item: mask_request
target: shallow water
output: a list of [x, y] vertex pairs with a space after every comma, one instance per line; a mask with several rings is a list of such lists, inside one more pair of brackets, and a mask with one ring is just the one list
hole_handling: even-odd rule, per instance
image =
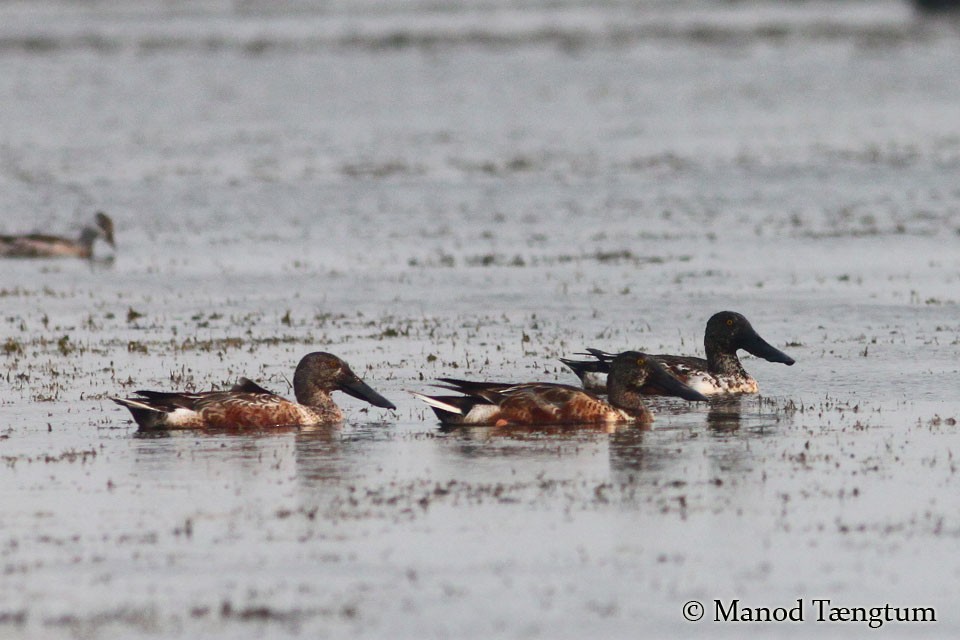
[[[288, 635], [553, 638], [663, 636], [862, 635], [867, 623], [816, 623], [810, 600], [829, 597], [838, 606], [936, 607], [937, 624], [885, 624], [885, 634], [942, 636], [960, 630], [953, 592], [960, 583], [957, 398], [960, 165], [960, 41], [955, 23], [920, 18], [898, 3], [560, 4], [548, 11], [523, 3], [463, 4], [441, 11], [426, 3], [179, 5], [106, 4], [80, 7], [41, 2], [0, 7], [0, 91], [5, 96], [0, 147], [0, 231], [76, 231], [101, 207], [115, 216], [119, 247], [112, 262], [4, 262], [0, 268], [4, 373], [0, 435], [0, 634], [4, 637], [251, 637]], [[743, 312], [766, 339], [798, 360], [792, 368], [745, 357], [763, 395], [702, 406], [658, 399], [651, 430], [461, 430], [445, 433], [407, 390], [425, 390], [435, 376], [572, 382], [556, 359], [590, 347], [701, 354], [705, 319], [726, 307]], [[244, 433], [139, 434], [109, 397], [141, 388], [212, 388], [247, 376], [286, 394], [298, 358], [310, 350], [332, 350], [399, 407], [391, 413], [340, 397], [349, 419], [341, 428]], [[804, 598], [806, 622], [751, 626], [712, 622], [714, 598], [787, 608]], [[708, 605], [704, 621], [686, 622], [680, 608], [691, 599]]]

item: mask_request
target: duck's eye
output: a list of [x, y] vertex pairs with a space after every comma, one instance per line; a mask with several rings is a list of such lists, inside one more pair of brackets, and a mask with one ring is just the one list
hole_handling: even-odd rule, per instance
[[642, 367], [643, 366], [645, 365], [645, 359], [643, 358], [638, 358], [636, 362], [637, 365]]
[[734, 324], [734, 320], [731, 318], [726, 320], [726, 324], [729, 326], [733, 326]]

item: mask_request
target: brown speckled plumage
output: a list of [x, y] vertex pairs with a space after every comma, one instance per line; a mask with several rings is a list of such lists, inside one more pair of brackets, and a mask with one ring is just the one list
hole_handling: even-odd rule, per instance
[[330, 353], [315, 352], [307, 355], [299, 363], [294, 376], [294, 388], [297, 402], [293, 402], [275, 394], [244, 378], [230, 390], [193, 393], [137, 391], [139, 397], [111, 399], [128, 408], [139, 426], [144, 429], [177, 429], [293, 426], [302, 425], [334, 424], [343, 420], [343, 414], [330, 395], [334, 390], [340, 390], [378, 406], [393, 409], [394, 405], [381, 396], [356, 376], [345, 362]]
[[[708, 395], [744, 393], [757, 393], [759, 388], [755, 379], [745, 371], [736, 353], [740, 348], [756, 356], [774, 362], [793, 365], [794, 360], [762, 339], [743, 315], [735, 312], [723, 311], [713, 315], [707, 322], [704, 340], [706, 358], [669, 355], [653, 355], [673, 376], [699, 392]], [[596, 349], [587, 349], [588, 353], [596, 359], [584, 361], [561, 359], [581, 380], [585, 389], [601, 392], [605, 391], [605, 377], [616, 354], [607, 353]], [[656, 384], [649, 384], [644, 387], [643, 392], [648, 395], [664, 395]]]
[[706, 400], [703, 396], [674, 379], [652, 358], [639, 352], [625, 352], [614, 359], [608, 379], [609, 401], [605, 401], [590, 393], [572, 386], [550, 383], [537, 383], [511, 384], [467, 381], [447, 378], [441, 380], [444, 387], [465, 394], [460, 396], [434, 396], [416, 395], [429, 404], [444, 425], [489, 425], [493, 426], [651, 422], [654, 416], [643, 403], [640, 388], [649, 381], [655, 380], [672, 394], [691, 400]]

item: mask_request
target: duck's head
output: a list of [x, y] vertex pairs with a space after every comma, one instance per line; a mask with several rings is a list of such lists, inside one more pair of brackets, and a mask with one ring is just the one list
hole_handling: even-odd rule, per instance
[[303, 357], [297, 367], [294, 376], [294, 391], [299, 402], [307, 402], [319, 392], [325, 395], [338, 390], [382, 408], [395, 409], [395, 405], [375, 391], [359, 378], [342, 359], [332, 354], [324, 352], [313, 352]]
[[98, 211], [95, 215], [95, 223], [100, 236], [113, 248], [116, 248], [114, 236], [114, 225], [112, 220], [104, 211]]
[[659, 390], [661, 395], [670, 395], [693, 401], [708, 401], [706, 397], [670, 374], [665, 367], [654, 358], [644, 353], [636, 351], [629, 351], [618, 354], [612, 361], [607, 385], [620, 384], [637, 391], [641, 391], [643, 387], [655, 387]]
[[783, 363], [789, 366], [795, 363], [794, 359], [766, 342], [753, 328], [749, 321], [741, 314], [730, 311], [723, 311], [713, 315], [707, 322], [705, 337], [705, 346], [712, 344], [721, 349], [733, 352], [741, 348], [757, 357], [773, 362]]

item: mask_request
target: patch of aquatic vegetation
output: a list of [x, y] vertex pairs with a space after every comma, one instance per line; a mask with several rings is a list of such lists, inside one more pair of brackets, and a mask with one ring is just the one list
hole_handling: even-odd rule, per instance
[[375, 519], [408, 520], [422, 516], [432, 508], [444, 507], [457, 508], [487, 504], [514, 505], [521, 509], [534, 508], [561, 500], [567, 509], [590, 510], [612, 506], [652, 506], [660, 513], [675, 513], [684, 518], [689, 510], [705, 511], [720, 511], [720, 505], [709, 503], [707, 493], [715, 500], [717, 495], [711, 490], [724, 485], [723, 479], [714, 478], [693, 482], [682, 480], [651, 480], [628, 474], [624, 479], [613, 482], [582, 477], [570, 479], [560, 479], [545, 477], [513, 482], [471, 482], [456, 480], [438, 481], [427, 479], [391, 483], [375, 487], [346, 486], [341, 494], [333, 497], [328, 504], [277, 512], [277, 517], [285, 518], [298, 515], [311, 522], [317, 520], [324, 521]]
[[9, 337], [3, 342], [2, 349], [3, 354], [7, 356], [16, 355], [24, 355], [24, 343], [16, 338]]
[[[918, 419], [918, 425], [924, 425], [928, 427], [932, 430], [938, 429], [942, 427], [949, 428], [957, 427], [958, 422], [957, 418], [952, 416], [948, 417], [942, 417], [938, 414], [925, 421]], [[953, 453], [950, 453], [951, 462], [953, 458]]]
[[47, 464], [64, 462], [69, 463], [79, 463], [84, 464], [95, 459], [98, 454], [95, 448], [81, 450], [73, 449], [66, 450], [56, 454], [49, 454], [6, 456], [0, 457], [0, 461], [5, 465], [12, 468], [19, 463], [30, 464], [38, 463], [41, 464]]
[[458, 257], [452, 254], [442, 251], [433, 256], [425, 258], [409, 258], [408, 267], [436, 267], [455, 268], [459, 265], [470, 267], [508, 267], [515, 268], [549, 266], [554, 266], [566, 264], [589, 263], [609, 264], [613, 265], [626, 264], [637, 266], [654, 265], [677, 262], [689, 262], [693, 257], [689, 255], [640, 255], [628, 249], [620, 250], [598, 250], [593, 252], [576, 254], [542, 255], [529, 255], [493, 253], [472, 254]]
[[[509, 50], [534, 47], [553, 47], [563, 51], [577, 51], [587, 48], [626, 48], [652, 40], [673, 41], [708, 47], [735, 47], [740, 50], [753, 43], [762, 42], [778, 45], [791, 41], [835, 42], [848, 41], [860, 47], [875, 49], [902, 46], [904, 42], [934, 38], [937, 32], [926, 28], [918, 21], [897, 22], [889, 19], [863, 24], [839, 19], [807, 22], [771, 17], [759, 20], [739, 21], [702, 20], [683, 22], [646, 14], [627, 15], [625, 19], [600, 26], [560, 19], [548, 21], [533, 20], [522, 28], [505, 29], [464, 18], [452, 28], [437, 28], [430, 20], [423, 24], [399, 22], [390, 29], [351, 29], [320, 34], [311, 29], [304, 35], [266, 33], [240, 36], [199, 31], [196, 35], [126, 32], [122, 35], [78, 33], [11, 33], [0, 37], [0, 50], [37, 55], [63, 51], [90, 51], [103, 55], [133, 52], [147, 53], [196, 51], [201, 52], [235, 52], [248, 57], [322, 51], [331, 49], [379, 51], [416, 50], [435, 51], [453, 48], [474, 47], [492, 50]], [[304, 19], [314, 18], [307, 12]]]
[[8, 337], [0, 347], [3, 355], [13, 359], [12, 363], [8, 363], [8, 367], [15, 368], [21, 359], [28, 357], [38, 357], [48, 355], [67, 357], [84, 355], [89, 352], [98, 353], [103, 353], [102, 347], [93, 348], [89, 342], [67, 334], [57, 336], [40, 335], [27, 339]]
[[38, 290], [34, 290], [18, 287], [11, 288], [0, 288], [0, 298], [15, 297], [21, 297], [25, 298], [32, 297], [63, 298], [71, 297], [76, 294], [68, 294], [64, 292], [57, 291], [49, 287], [44, 287]]

